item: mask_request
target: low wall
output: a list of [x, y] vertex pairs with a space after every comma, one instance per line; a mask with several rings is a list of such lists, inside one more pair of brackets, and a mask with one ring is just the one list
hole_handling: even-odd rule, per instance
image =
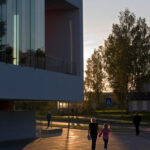
[[0, 111], [0, 142], [16, 140], [21, 140], [25, 139], [34, 138], [36, 137], [36, 128], [35, 113], [33, 112], [18, 112], [12, 111], [8, 112], [4, 111]]

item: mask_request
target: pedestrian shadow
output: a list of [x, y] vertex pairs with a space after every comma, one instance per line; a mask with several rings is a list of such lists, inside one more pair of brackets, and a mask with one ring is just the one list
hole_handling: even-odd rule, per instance
[[61, 136], [63, 134], [61, 133], [55, 133], [53, 134], [47, 134], [39, 135], [38, 138], [45, 138], [52, 137]]
[[67, 133], [67, 140], [69, 138], [70, 126], [68, 126]]
[[65, 145], [65, 150], [68, 150], [69, 140], [70, 128], [68, 125], [66, 140]]

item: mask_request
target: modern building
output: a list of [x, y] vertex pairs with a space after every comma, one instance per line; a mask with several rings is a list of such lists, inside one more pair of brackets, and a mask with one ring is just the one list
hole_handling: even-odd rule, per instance
[[[22, 100], [43, 101], [75, 101], [73, 102], [83, 101], [83, 34], [83, 17], [82, 0], [0, 0], [0, 111], [0, 132], [2, 133], [0, 136], [0, 141], [25, 138], [35, 136], [34, 128], [35, 130], [35, 116], [33, 112], [12, 112], [13, 106], [13, 102]], [[19, 132], [24, 130], [24, 135]], [[32, 128], [32, 132], [28, 130]], [[7, 135], [4, 139], [4, 134]]]

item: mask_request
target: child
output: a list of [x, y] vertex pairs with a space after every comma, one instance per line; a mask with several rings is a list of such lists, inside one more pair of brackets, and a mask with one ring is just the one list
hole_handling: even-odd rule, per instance
[[104, 126], [99, 135], [99, 137], [103, 134], [104, 148], [104, 150], [107, 150], [108, 141], [110, 130], [108, 127], [108, 124], [104, 124]]

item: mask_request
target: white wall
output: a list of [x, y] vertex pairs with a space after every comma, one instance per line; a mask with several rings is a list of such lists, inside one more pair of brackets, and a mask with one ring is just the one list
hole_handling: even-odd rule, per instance
[[0, 142], [6, 141], [17, 140], [27, 139], [31, 138], [35, 138], [36, 136], [36, 128], [35, 113], [33, 112], [6, 112], [0, 111]]
[[75, 76], [64, 74], [49, 71], [36, 69], [27, 67], [16, 66], [10, 64], [0, 63], [0, 99], [13, 99], [22, 100], [20, 99], [29, 100], [52, 100], [77, 101], [81, 101], [84, 99], [83, 96], [83, 78], [79, 76]]

